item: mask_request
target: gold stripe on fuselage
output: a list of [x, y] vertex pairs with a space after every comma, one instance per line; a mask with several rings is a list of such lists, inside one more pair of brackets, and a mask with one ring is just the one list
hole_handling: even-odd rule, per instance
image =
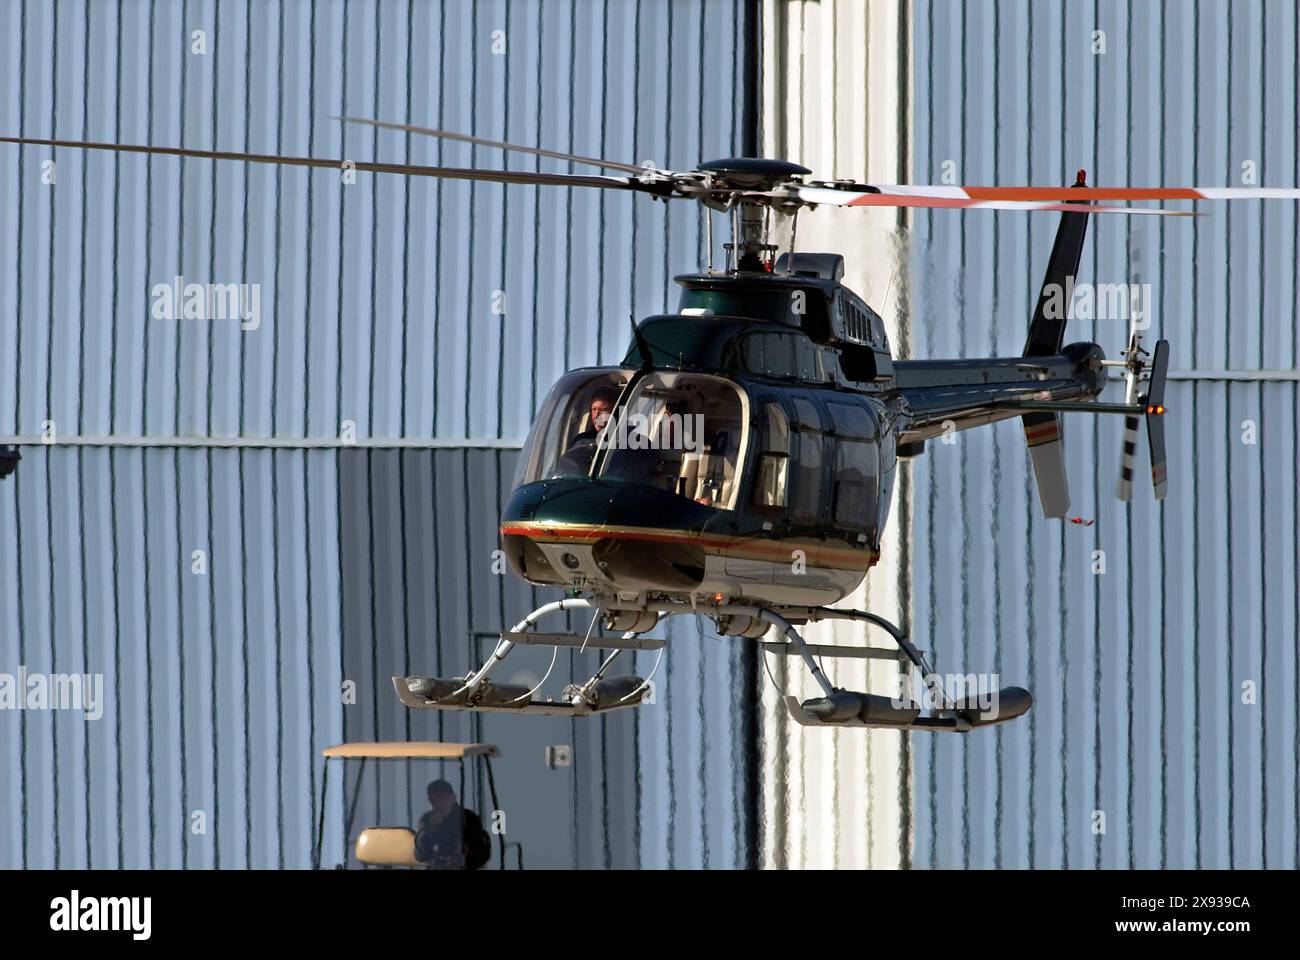
[[1053, 421], [1034, 427], [1026, 426], [1024, 431], [1027, 445], [1032, 447], [1056, 441], [1061, 437], [1057, 421]]
[[665, 528], [617, 526], [593, 524], [518, 521], [504, 524], [500, 527], [501, 534], [525, 536], [531, 539], [555, 542], [608, 539], [669, 543], [702, 547], [706, 554], [728, 558], [790, 562], [795, 550], [803, 551], [809, 566], [841, 570], [867, 570], [877, 562], [880, 554], [869, 549], [835, 544], [820, 540], [789, 538], [780, 540], [696, 532]]

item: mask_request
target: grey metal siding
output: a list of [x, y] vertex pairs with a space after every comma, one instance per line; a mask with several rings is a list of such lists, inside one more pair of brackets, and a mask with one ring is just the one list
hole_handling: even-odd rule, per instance
[[[845, 178], [878, 183], [907, 182], [910, 135], [907, 93], [909, 4], [904, 0], [864, 4], [856, 0], [773, 1], [763, 4], [762, 116], [763, 152], [809, 166], [818, 179]], [[905, 786], [909, 779], [909, 738], [892, 730], [807, 730], [790, 720], [779, 694], [820, 695], [808, 672], [796, 661], [772, 656], [770, 665], [775, 683], [761, 677], [763, 782], [762, 800], [764, 864], [782, 868], [887, 868], [907, 864], [910, 834]], [[893, 344], [908, 343], [906, 303], [906, 249], [897, 212], [824, 208], [800, 214], [796, 242], [801, 251], [836, 251], [845, 256], [845, 282], [883, 312]], [[842, 606], [870, 609], [908, 628], [908, 498], [904, 482], [881, 552], [881, 562]], [[892, 663], [828, 660], [825, 665], [833, 684], [882, 694], [895, 689], [896, 669]], [[830, 622], [807, 626], [803, 634], [812, 642], [850, 645], [881, 644], [881, 635], [858, 624]]]
[[[0, 258], [0, 435], [25, 444], [18, 474], [0, 486], [0, 670], [104, 671], [110, 701], [103, 720], [12, 711], [0, 716], [0, 757], [5, 767], [0, 863], [9, 866], [307, 866], [317, 814], [321, 747], [345, 738], [477, 735], [469, 718], [400, 711], [387, 680], [393, 672], [465, 670], [473, 633], [500, 631], [532, 608], [535, 591], [491, 572], [498, 509], [536, 402], [564, 368], [622, 358], [629, 315], [659, 312], [672, 304], [671, 275], [694, 267], [702, 239], [695, 211], [589, 192], [368, 177], [344, 186], [338, 173], [54, 150], [57, 184], [39, 182], [47, 149], [0, 149]], [[582, 153], [682, 167], [740, 152], [744, 77], [729, 52], [742, 42], [743, 3], [672, 2], [215, 2], [26, 3], [0, 10], [0, 128], [13, 133], [431, 164], [536, 167], [532, 158], [336, 124], [339, 113], [397, 119]], [[507, 752], [496, 774], [569, 778], [561, 816], [570, 840], [560, 865], [734, 865], [745, 862], [738, 719], [729, 698], [738, 661], [733, 647], [674, 623], [675, 650], [660, 669], [660, 702], [639, 714], [557, 727], [553, 742], [574, 744], [575, 767], [551, 772], [513, 718], [490, 730]], [[260, 282], [262, 326], [152, 319], [149, 288], [180, 274], [189, 282]], [[326, 859], [344, 854], [342, 782], [332, 770], [325, 843]], [[402, 800], [403, 780], [386, 773], [378, 801]], [[207, 813], [207, 835], [187, 833], [192, 811]], [[342, 420], [356, 422], [357, 450], [341, 443]], [[207, 551], [208, 574], [191, 574], [191, 551]], [[343, 680], [357, 680], [358, 704], [341, 704]], [[194, 29], [206, 30], [207, 54], [189, 52]], [[54, 421], [56, 445], [39, 444], [45, 420]], [[505, 31], [506, 55], [491, 52], [496, 29]], [[421, 771], [406, 796], [418, 813]]]
[[[1143, 481], [1128, 508], [1114, 500], [1120, 425], [1076, 417], [1065, 422], [1074, 514], [1098, 520], [1093, 528], [1047, 523], [1038, 512], [1018, 423], [965, 435], [953, 446], [934, 444], [915, 465], [914, 610], [919, 637], [932, 636], [940, 669], [982, 670], [995, 663], [1007, 682], [1027, 681], [1037, 699], [1029, 718], [987, 736], [916, 742], [915, 859], [918, 866], [1293, 867], [1297, 864], [1297, 557], [1296, 210], [1290, 204], [1238, 204], [1189, 223], [1094, 217], [1080, 279], [1153, 284], [1154, 335], [1172, 340], [1169, 499], [1157, 506]], [[915, 182], [938, 182], [944, 160], [956, 161], [958, 183], [1064, 183], [1082, 166], [1094, 183], [1238, 185], [1244, 161], [1253, 160], [1264, 186], [1297, 183], [1297, 16], [1293, 4], [951, 3], [915, 3]], [[1018, 351], [1055, 228], [1054, 217], [937, 213], [916, 215], [912, 282], [917, 356], [975, 356]], [[1074, 321], [1066, 338], [1097, 340], [1114, 356], [1126, 336], [1120, 321]], [[1091, 573], [1093, 550], [1106, 551], [1106, 575]], [[1242, 443], [1243, 420], [1258, 426], [1258, 444]], [[1092, 53], [1093, 30], [1105, 31], [1106, 54]], [[1243, 682], [1257, 686], [1257, 704], [1243, 704]], [[1105, 833], [1094, 833], [1094, 811], [1105, 812]]]
[[[321, 748], [343, 739], [477, 739], [482, 721], [465, 715], [406, 711], [397, 703], [388, 678], [410, 672], [463, 673], [484, 651], [472, 642], [544, 601], [548, 594], [491, 571], [498, 506], [508, 492], [514, 452], [486, 450], [398, 451], [116, 450], [53, 448], [29, 450], [0, 521], [0, 539], [20, 544], [21, 582], [6, 569], [6, 611], [21, 619], [23, 630], [5, 632], [4, 661], [36, 671], [105, 673], [106, 713], [95, 722], [73, 713], [6, 713], [5, 748], [15, 829], [7, 834], [6, 864], [72, 866], [304, 866], [309, 860], [317, 813]], [[744, 863], [740, 713], [729, 697], [739, 646], [683, 623], [669, 627], [674, 649], [658, 675], [659, 701], [641, 712], [587, 721], [545, 720], [554, 741], [575, 746], [571, 771], [546, 771], [540, 751], [516, 750], [514, 737], [536, 721], [505, 717], [491, 734], [507, 753], [497, 767], [573, 781], [547, 815], [572, 837], [572, 858], [550, 866], [735, 866]], [[390, 767], [379, 777], [367, 773], [356, 822], [409, 821], [431, 772]], [[357, 770], [345, 781], [332, 768], [325, 856], [343, 852], [342, 822]], [[556, 676], [587, 676], [599, 662], [594, 652], [561, 660]], [[518, 792], [500, 797], [507, 815], [542, 801]], [[481, 809], [492, 810], [480, 778], [471, 780], [469, 797]], [[206, 834], [187, 832], [194, 810], [207, 816]], [[192, 550], [206, 551], [207, 573], [194, 573]], [[341, 683], [356, 684], [355, 703], [342, 704]], [[654, 655], [641, 653], [633, 670], [649, 671]], [[528, 853], [530, 836], [507, 834]]]
[[[620, 357], [629, 315], [656, 312], [674, 300], [670, 276], [696, 266], [701, 242], [697, 211], [597, 192], [360, 175], [348, 186], [337, 172], [7, 146], [2, 169], [13, 190], [5, 218], [3, 394], [0, 413], [6, 433], [33, 437], [50, 418], [65, 435], [339, 436], [339, 420], [352, 419], [361, 437], [522, 438], [541, 393], [567, 368]], [[330, 118], [342, 114], [398, 119], [591, 154], [690, 168], [702, 159], [737, 152], [743, 96], [727, 52], [741, 42], [740, 3], [516, 2], [150, 3], [63, 3], [16, 3], [3, 10], [10, 51], [0, 124], [28, 135], [447, 165], [536, 168], [537, 162], [486, 148], [342, 125]], [[234, 323], [151, 321], [149, 289], [178, 275], [192, 281], [261, 283], [263, 326], [241, 333]], [[206, 31], [207, 54], [190, 53], [192, 30]], [[56, 186], [41, 185], [42, 161], [56, 161]], [[494, 31], [505, 33], [506, 54], [493, 54]]]

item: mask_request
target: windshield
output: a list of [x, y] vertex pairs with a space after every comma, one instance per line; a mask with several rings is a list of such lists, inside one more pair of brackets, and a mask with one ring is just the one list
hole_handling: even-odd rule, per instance
[[746, 439], [745, 397], [735, 385], [720, 378], [695, 374], [659, 372], [641, 378], [600, 439], [600, 447], [607, 450], [598, 475], [648, 484], [715, 508], [731, 509], [734, 505]]
[[596, 437], [607, 421], [621, 392], [632, 375], [630, 370], [607, 368], [572, 371], [559, 380], [542, 405], [521, 455], [514, 486], [556, 477], [587, 476], [596, 450]]

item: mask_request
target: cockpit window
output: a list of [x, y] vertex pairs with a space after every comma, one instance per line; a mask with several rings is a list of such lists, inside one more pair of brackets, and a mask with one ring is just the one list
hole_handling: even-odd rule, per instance
[[606, 426], [619, 396], [632, 375], [630, 370], [608, 368], [579, 370], [566, 374], [554, 387], [543, 404], [521, 454], [514, 486], [556, 477], [588, 476], [594, 458], [598, 434]]
[[746, 442], [744, 397], [734, 384], [716, 377], [684, 373], [658, 372], [647, 375], [635, 385], [626, 403], [602, 434], [599, 447], [606, 452], [598, 475], [652, 485], [714, 508], [730, 509], [734, 506]]

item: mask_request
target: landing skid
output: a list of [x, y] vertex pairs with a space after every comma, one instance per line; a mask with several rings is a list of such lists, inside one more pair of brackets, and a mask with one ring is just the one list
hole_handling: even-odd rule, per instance
[[[653, 702], [652, 670], [649, 677], [606, 675], [616, 658], [628, 650], [657, 650], [662, 656], [664, 642], [637, 638], [665, 616], [700, 613], [713, 618], [725, 633], [760, 641], [776, 625], [785, 642], [761, 642], [762, 651], [800, 657], [824, 695], [803, 701], [785, 694], [782, 701], [793, 720], [805, 727], [856, 727], [961, 733], [1015, 719], [1033, 706], [1029, 692], [1018, 687], [1003, 688], [974, 706], [950, 700], [924, 656], [897, 626], [870, 612], [814, 607], [769, 608], [742, 604], [695, 605], [677, 602], [659, 604], [651, 611], [605, 607], [590, 599], [568, 598], [542, 606], [502, 636], [490, 659], [478, 670], [463, 678], [393, 677], [393, 684], [400, 701], [409, 708], [579, 717], [607, 713]], [[487, 678], [518, 642], [612, 650], [595, 673], [585, 683], [566, 685], [560, 699], [533, 699], [539, 687], [498, 686]], [[914, 702], [834, 687], [822, 671], [819, 660], [823, 657], [847, 659], [884, 659], [916, 667], [925, 682], [929, 714]], [[805, 644], [793, 624], [844, 619], [874, 625], [888, 633], [898, 648], [896, 652], [881, 648]], [[620, 639], [529, 633], [541, 618], [553, 612], [589, 608], [606, 617], [607, 623], [628, 626]]]
[[[874, 729], [913, 730], [940, 732], [965, 733], [973, 729], [1008, 722], [1028, 710], [1028, 705], [1018, 712], [1001, 711], [992, 719], [973, 722], [956, 713], [950, 716], [934, 715], [919, 715], [909, 722], [892, 722], [888, 720], [865, 720], [855, 717], [846, 721], [826, 722], [806, 710], [796, 697], [788, 695], [782, 698], [789, 714], [799, 725], [807, 727], [858, 727]], [[1028, 698], [1028, 692], [1021, 690], [1024, 695]]]
[[628, 702], [606, 707], [592, 707], [588, 705], [562, 702], [531, 700], [514, 705], [498, 704], [440, 702], [413, 692], [406, 677], [392, 677], [393, 685], [399, 699], [407, 708], [441, 710], [580, 717], [606, 713], [638, 706], [646, 699], [652, 699], [653, 686], [649, 687], [644, 695]]

